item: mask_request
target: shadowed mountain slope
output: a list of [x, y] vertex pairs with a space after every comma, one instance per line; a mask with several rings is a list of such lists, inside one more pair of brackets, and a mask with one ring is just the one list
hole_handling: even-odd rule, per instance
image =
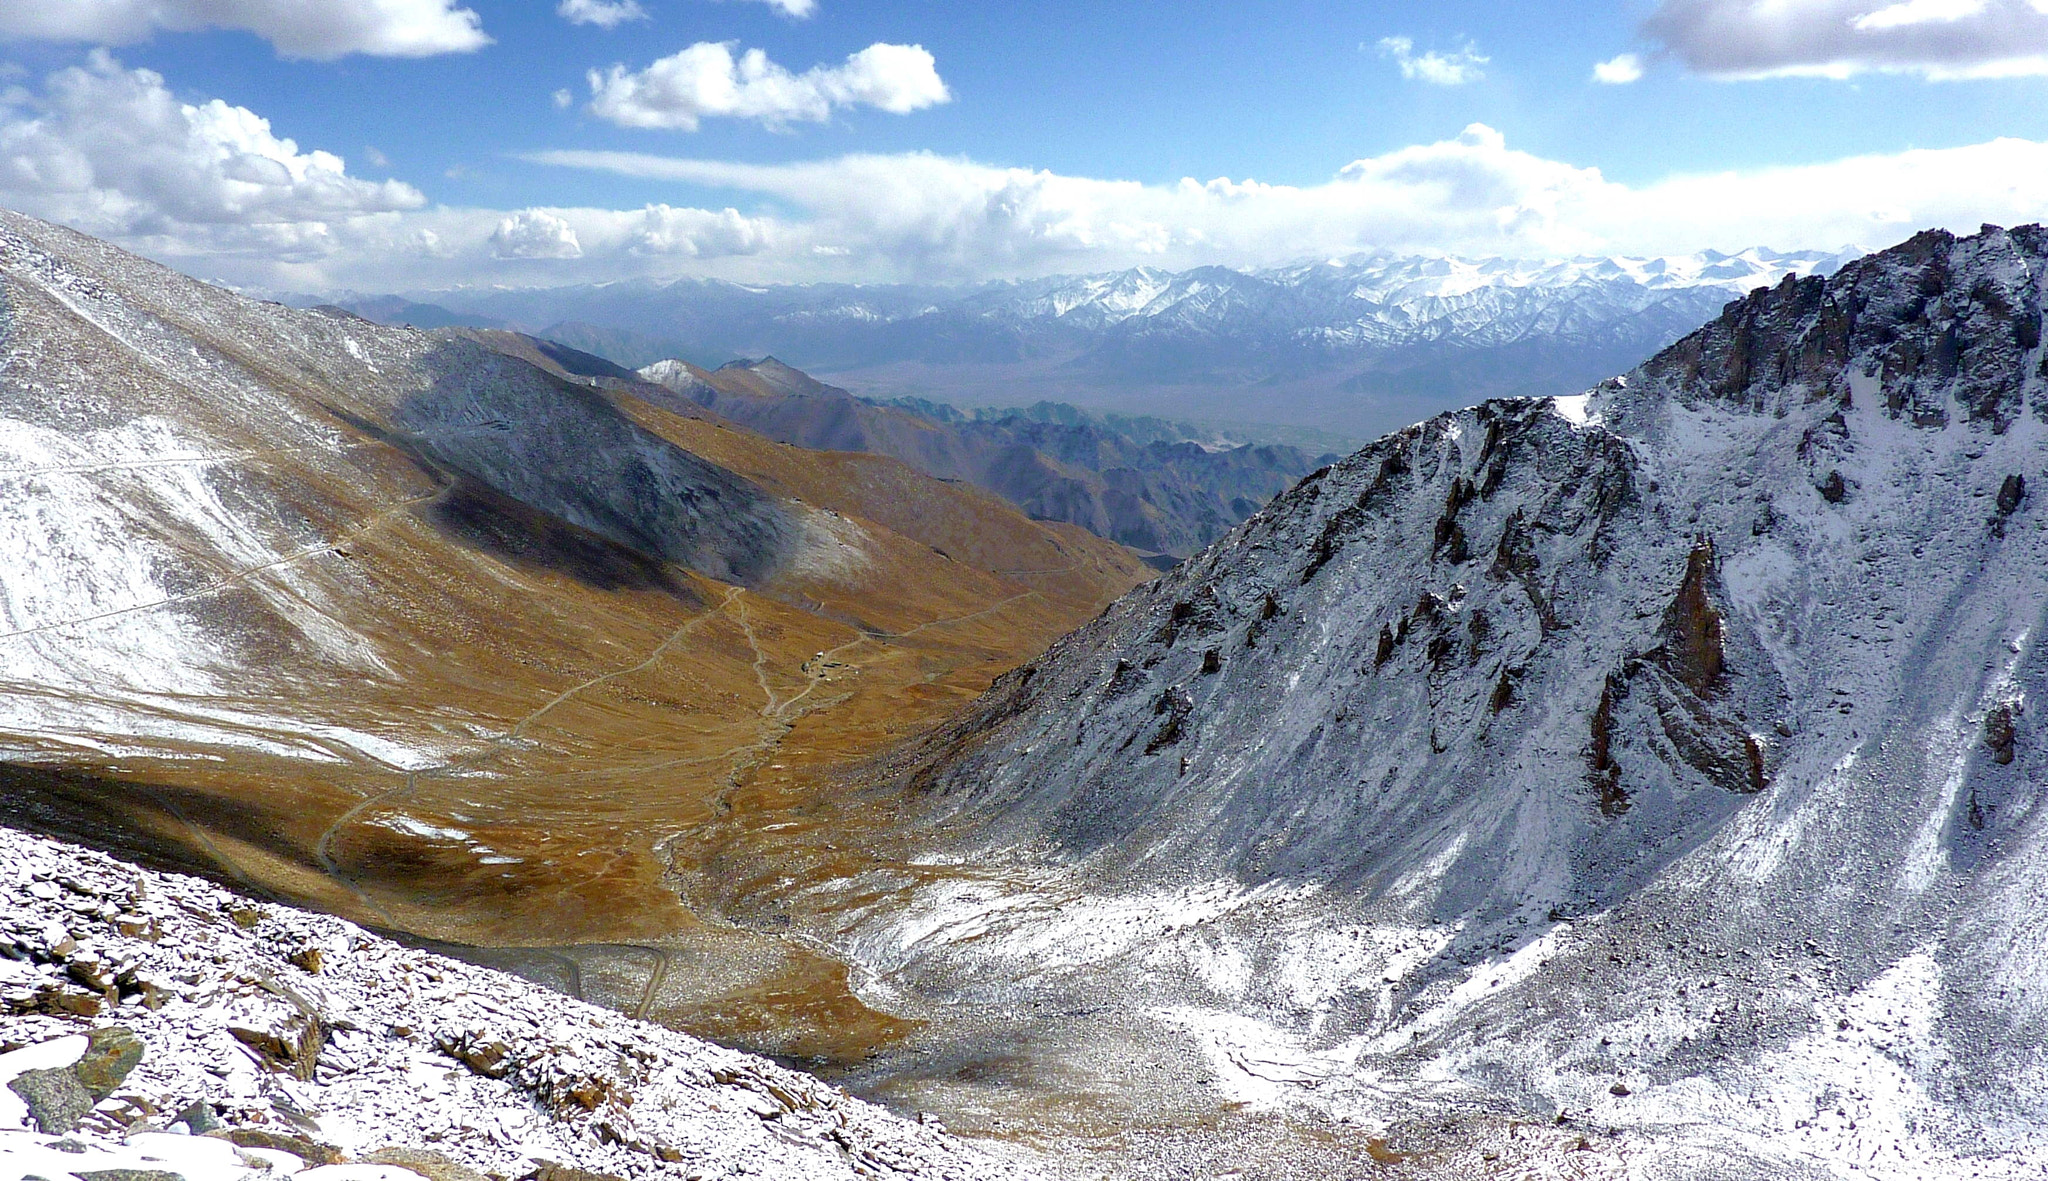
[[966, 481], [1001, 495], [1036, 519], [1065, 521], [1146, 552], [1181, 558], [1213, 540], [1319, 464], [1334, 459], [1283, 445], [1204, 446], [1191, 441], [1138, 440], [1099, 421], [1054, 422], [1018, 415], [941, 421], [899, 406], [874, 405], [771, 358], [706, 371], [681, 361], [661, 361], [640, 371], [641, 377], [718, 414], [779, 440], [815, 449], [891, 455], [939, 478]]
[[1150, 573], [1127, 551], [1070, 526], [1032, 522], [990, 495], [940, 482], [885, 457], [816, 457], [707, 418], [683, 419], [632, 397], [506, 355], [510, 334], [428, 333], [251, 301], [185, 278], [89, 238], [14, 214], [0, 217], [0, 677], [0, 811], [19, 822], [185, 866], [392, 929], [479, 944], [620, 944], [584, 976], [594, 998], [778, 1049], [866, 1046], [890, 1027], [848, 993], [843, 970], [800, 948], [717, 931], [680, 909], [663, 876], [688, 872], [691, 829], [732, 810], [732, 796], [769, 769], [858, 759], [927, 724]]

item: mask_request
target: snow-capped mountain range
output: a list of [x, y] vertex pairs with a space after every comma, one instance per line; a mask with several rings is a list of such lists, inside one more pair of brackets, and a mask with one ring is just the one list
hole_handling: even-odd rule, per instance
[[735, 356], [774, 355], [863, 395], [922, 396], [981, 405], [1018, 405], [1051, 397], [1124, 412], [1322, 427], [1366, 438], [1441, 409], [1491, 395], [1567, 393], [1619, 371], [1715, 314], [1727, 300], [1786, 277], [1830, 273], [1854, 254], [1750, 250], [1734, 254], [1534, 261], [1369, 255], [1253, 271], [1206, 267], [1180, 272], [1141, 268], [1107, 274], [1010, 281], [967, 287], [817, 285], [764, 287], [708, 281], [640, 282], [535, 290], [457, 290], [335, 300], [363, 315], [430, 326], [456, 321], [517, 326], [634, 366], [677, 356], [711, 367]]
[[[1694, 291], [1725, 300], [1792, 275], [1827, 274], [1856, 254], [1786, 254], [1754, 249], [1731, 255], [1712, 252], [1664, 258], [1591, 257], [1556, 260], [1369, 255], [1246, 272], [1215, 266], [1175, 272], [1143, 267], [1115, 273], [1000, 285], [976, 291], [964, 303], [987, 317], [1025, 322], [1053, 321], [1095, 331], [1135, 322], [1152, 331], [1187, 330], [1235, 336], [1262, 329], [1334, 348], [1415, 344], [1447, 339], [1475, 346], [1502, 344], [1531, 335], [1569, 335], [1640, 312], [1673, 292]], [[880, 309], [848, 302], [832, 313], [855, 317], [875, 316]], [[1550, 314], [1516, 316], [1516, 309], [1549, 308]]]

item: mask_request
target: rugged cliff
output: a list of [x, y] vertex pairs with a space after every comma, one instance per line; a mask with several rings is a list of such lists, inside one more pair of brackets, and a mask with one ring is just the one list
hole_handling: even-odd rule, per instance
[[[1019, 996], [1088, 974], [1170, 1003], [1229, 1076], [1233, 1036], [1290, 1065], [1293, 1097], [1385, 1117], [1427, 1096], [1639, 1130], [1686, 1167], [1768, 1176], [1858, 1167], [1898, 1177], [1972, 1168], [2014, 1177], [2039, 1164], [2048, 941], [2040, 899], [2048, 868], [2048, 752], [2039, 736], [2048, 537], [2035, 493], [2048, 461], [2048, 389], [2040, 336], [2048, 231], [2029, 227], [1960, 239], [1934, 232], [1821, 277], [1761, 289], [1635, 371], [1579, 397], [1486, 403], [1394, 434], [1301, 484], [1216, 545], [1003, 680], [970, 712], [896, 767], [974, 863], [1012, 866], [1012, 901], [956, 880], [910, 889], [844, 940], [907, 986], [968, 996]], [[1046, 900], [1069, 888], [1153, 904], [1159, 921], [1105, 927]]]

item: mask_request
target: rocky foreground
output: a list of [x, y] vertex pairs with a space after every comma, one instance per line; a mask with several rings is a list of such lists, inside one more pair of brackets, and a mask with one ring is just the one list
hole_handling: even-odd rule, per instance
[[849, 1097], [803, 1074], [553, 994], [514, 978], [406, 948], [336, 919], [251, 901], [196, 879], [153, 872], [59, 842], [0, 830], [0, 1176], [65, 1181], [196, 1181], [290, 1174], [316, 1181], [431, 1181], [782, 1178], [1013, 1179], [1023, 1174], [943, 1134]]

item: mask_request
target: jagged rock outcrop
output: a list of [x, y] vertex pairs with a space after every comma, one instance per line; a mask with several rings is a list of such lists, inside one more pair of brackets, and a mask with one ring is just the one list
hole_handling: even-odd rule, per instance
[[[1632, 531], [1645, 500], [1641, 463], [1619, 438], [1572, 424], [1541, 403], [1494, 404], [1399, 433], [1301, 485], [1225, 543], [1056, 648], [1013, 693], [992, 698], [956, 731], [987, 749], [954, 764], [932, 788], [981, 819], [982, 800], [1001, 799], [989, 822], [1048, 833], [1073, 850], [1192, 867], [1211, 857], [1247, 879], [1387, 880], [1436, 854], [1435, 829], [1447, 812], [1478, 828], [1461, 856], [1512, 861], [1518, 829], [1484, 793], [1472, 791], [1508, 755], [1569, 768], [1588, 745], [1593, 779], [1615, 773], [1617, 786], [1575, 787], [1585, 798], [1608, 795], [1607, 816], [1560, 817], [1529, 875], [1472, 884], [1506, 915], [1525, 905], [1537, 881], [1570, 863], [1596, 861], [1648, 837], [1718, 824], [1753, 786], [1741, 718], [1769, 730], [1778, 675], [1739, 620], [1726, 620], [1711, 542], [1650, 555], [1636, 551]], [[1054, 720], [1074, 738], [1020, 752], [1003, 734]], [[1627, 602], [1599, 601], [1624, 566], [1648, 574]], [[1185, 783], [1176, 759], [1155, 759], [1161, 717], [1190, 761]], [[1597, 894], [1541, 898], [1543, 908], [1597, 905], [1621, 884], [1601, 880]], [[1103, 679], [1110, 651], [1133, 672]], [[1743, 774], [1726, 774], [1732, 748]], [[1213, 646], [1218, 671], [1202, 674]], [[1659, 721], [1643, 734], [1637, 714]]]
[[1303, 482], [1229, 536], [999, 683], [966, 717], [905, 755], [899, 770], [972, 859], [1038, 868], [1046, 881], [1203, 914], [1110, 939], [1020, 902], [970, 923], [961, 895], [928, 889], [846, 939], [901, 982], [984, 997], [1044, 996], [1051, 973], [1025, 950], [1093, 939], [1072, 970], [1171, 1001], [1221, 1063], [1277, 1054], [1338, 1110], [1369, 1111], [1430, 1095], [1646, 1130], [1685, 1168], [1731, 1177], [1826, 1174], [2021, 1176], [2038, 1167], [2048, 1107], [2024, 1096], [2048, 1065], [2048, 936], [2040, 900], [2048, 874], [2047, 758], [2030, 701], [2048, 691], [2048, 525], [2024, 490], [2048, 465], [2048, 384], [2040, 342], [2048, 232], [2028, 226], [1962, 238], [1931, 232], [1841, 270], [1755, 292], [1635, 371], [1575, 398], [1485, 403], [1399, 432]]
[[1774, 289], [1758, 289], [1725, 310], [1722, 316], [1645, 365], [1643, 374], [1684, 398], [1708, 397], [1757, 411], [1778, 411], [1791, 399], [1850, 402], [1858, 382], [1878, 393], [1887, 414], [1926, 427], [1945, 425], [1956, 414], [2001, 434], [2011, 427], [2041, 375], [2023, 364], [2040, 347], [2042, 307], [2038, 271], [2048, 234], [2040, 225], [2007, 230], [1994, 227], [1961, 242], [1944, 231], [1926, 231], [1829, 279], [1788, 277]]

